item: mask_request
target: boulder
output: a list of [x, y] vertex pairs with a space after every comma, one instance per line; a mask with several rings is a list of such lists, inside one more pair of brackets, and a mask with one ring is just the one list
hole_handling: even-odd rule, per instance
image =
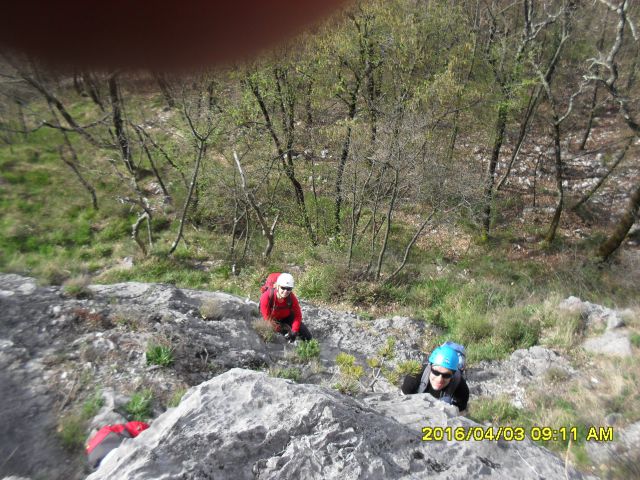
[[[478, 426], [472, 422], [449, 416], [441, 410], [430, 412], [436, 404], [425, 395], [375, 397], [367, 404], [315, 385], [302, 385], [247, 370], [233, 369], [189, 390], [179, 406], [166, 412], [135, 439], [127, 440], [105, 458], [99, 468], [87, 480], [126, 478], [131, 480], [156, 479], [286, 479], [369, 479], [476, 478], [482, 476], [494, 479], [535, 478], [563, 478], [578, 479], [583, 477], [548, 451], [530, 442], [446, 441], [422, 442], [421, 425], [459, 427]], [[405, 424], [384, 413], [410, 411], [425, 415], [422, 420], [415, 416]]]

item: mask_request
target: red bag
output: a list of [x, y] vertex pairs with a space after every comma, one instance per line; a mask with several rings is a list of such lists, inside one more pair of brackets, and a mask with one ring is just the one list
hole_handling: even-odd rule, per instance
[[261, 294], [270, 289], [273, 289], [278, 278], [280, 274], [280, 272], [273, 272], [275, 273], [270, 273], [267, 277], [265, 282], [261, 288]]
[[125, 438], [134, 438], [141, 432], [150, 427], [147, 423], [136, 421], [132, 421], [125, 424], [106, 425], [99, 430], [94, 436], [90, 438], [86, 446], [86, 452], [89, 464], [96, 469], [104, 457], [112, 450], [118, 447]]

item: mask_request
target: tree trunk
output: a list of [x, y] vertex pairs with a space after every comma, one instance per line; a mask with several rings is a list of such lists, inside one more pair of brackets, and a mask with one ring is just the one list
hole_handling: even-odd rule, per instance
[[174, 108], [176, 104], [174, 99], [169, 85], [163, 75], [158, 73], [154, 73], [153, 75], [155, 79], [159, 86], [163, 96], [169, 108]]
[[518, 139], [510, 160], [508, 164], [505, 172], [499, 181], [496, 187], [496, 190], [500, 190], [506, 181], [515, 162], [526, 137], [529, 127], [530, 122], [536, 112], [539, 102], [540, 95], [542, 91], [542, 88], [535, 87], [531, 94], [524, 119], [521, 123]]
[[394, 169], [394, 178], [393, 191], [388, 210], [386, 217], [386, 226], [385, 235], [382, 244], [377, 263], [375, 277], [377, 279], [379, 279], [381, 273], [382, 263], [388, 244], [388, 240], [390, 233], [392, 215], [396, 200], [398, 192], [398, 180], [399, 174], [397, 169]]
[[122, 115], [121, 101], [118, 89], [117, 75], [113, 74], [109, 78], [108, 82], [110, 98], [112, 106], [113, 116], [113, 123], [119, 148], [125, 165], [128, 171], [133, 175], [135, 174], [135, 170], [133, 166], [130, 145], [127, 137]]
[[632, 144], [636, 137], [631, 137], [626, 145], [621, 150], [617, 152], [614, 162], [601, 179], [571, 208], [572, 211], [576, 211], [582, 205], [591, 198], [591, 197], [602, 185], [614, 170], [622, 161], [625, 157], [626, 153]]
[[169, 255], [173, 254], [182, 238], [185, 221], [192, 195], [194, 191], [201, 162], [206, 150], [206, 141], [202, 140], [198, 140], [200, 144], [197, 155], [192, 178], [181, 216], [179, 228], [179, 231], [174, 242], [170, 248]]
[[491, 158], [488, 164], [485, 177], [484, 196], [484, 205], [482, 219], [482, 235], [484, 239], [488, 239], [490, 230], [491, 215], [491, 211], [493, 199], [495, 176], [495, 172], [502, 144], [503, 143], [507, 117], [507, 108], [504, 104], [500, 104], [498, 111], [498, 115], [495, 127], [495, 138]]
[[357, 96], [359, 88], [359, 81], [351, 95], [351, 100], [348, 106], [349, 108], [347, 123], [347, 129], [339, 162], [336, 177], [335, 193], [334, 216], [335, 223], [334, 230], [334, 235], [339, 235], [341, 231], [341, 220], [340, 216], [341, 212], [343, 172], [349, 155], [351, 141], [352, 127], [352, 122], [355, 117], [356, 112]]
[[620, 246], [634, 223], [637, 217], [640, 204], [640, 185], [639, 183], [629, 200], [628, 205], [617, 226], [609, 238], [599, 246], [598, 255], [605, 262]]
[[587, 142], [591, 132], [594, 117], [595, 117], [598, 89], [598, 83], [594, 87], [593, 93], [590, 106], [589, 116], [586, 128], [582, 139], [579, 146], [579, 151], [584, 151]]
[[560, 126], [557, 118], [554, 118], [554, 146], [555, 158], [556, 180], [556, 187], [558, 191], [558, 202], [547, 234], [545, 238], [545, 243], [550, 244], [554, 241], [563, 209], [564, 200], [563, 177], [563, 167], [561, 154], [560, 135]]

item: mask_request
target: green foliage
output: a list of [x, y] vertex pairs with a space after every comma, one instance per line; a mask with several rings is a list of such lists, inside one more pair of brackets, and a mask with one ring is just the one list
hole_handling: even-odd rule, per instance
[[82, 414], [84, 418], [89, 419], [93, 417], [97, 414], [104, 404], [104, 399], [101, 390], [96, 390], [92, 396], [88, 397], [85, 401], [82, 406]]
[[147, 349], [146, 354], [146, 358], [147, 364], [152, 365], [158, 365], [164, 367], [171, 366], [174, 362], [173, 349], [169, 346], [165, 345], [151, 344]]
[[338, 377], [337, 381], [332, 387], [344, 394], [353, 395], [359, 392], [362, 387], [360, 383], [360, 379], [364, 374], [364, 369], [362, 366], [355, 363], [355, 356], [341, 352], [336, 356], [335, 361], [338, 367]]
[[303, 362], [306, 362], [314, 358], [319, 357], [320, 353], [320, 344], [316, 339], [312, 339], [307, 341], [300, 341], [296, 342], [295, 350], [295, 354], [298, 359]]
[[394, 358], [395, 354], [395, 349], [396, 341], [395, 337], [388, 337], [386, 341], [384, 346], [379, 349], [377, 353], [382, 359], [386, 360], [390, 360]]
[[86, 434], [86, 420], [80, 415], [75, 415], [71, 414], [64, 417], [59, 422], [57, 430], [57, 434], [64, 448], [70, 451], [81, 451], [84, 445]]
[[479, 423], [489, 422], [499, 424], [515, 424], [523, 419], [524, 412], [512, 405], [509, 399], [505, 397], [495, 398], [479, 398], [469, 403], [469, 408], [468, 417], [473, 420]]
[[400, 363], [397, 367], [397, 371], [399, 376], [414, 375], [418, 375], [422, 370], [422, 362], [415, 360], [409, 360]]
[[319, 265], [310, 268], [304, 273], [298, 281], [296, 288], [297, 294], [302, 298], [308, 299], [331, 300], [334, 293], [334, 289], [338, 279], [337, 269], [331, 265]]
[[630, 341], [632, 345], [638, 348], [640, 348], [640, 333], [636, 332], [632, 332], [630, 336]]
[[152, 405], [153, 395], [151, 390], [146, 389], [141, 391], [134, 393], [129, 401], [125, 406], [125, 410], [129, 416], [131, 420], [140, 421], [146, 421], [152, 416]]

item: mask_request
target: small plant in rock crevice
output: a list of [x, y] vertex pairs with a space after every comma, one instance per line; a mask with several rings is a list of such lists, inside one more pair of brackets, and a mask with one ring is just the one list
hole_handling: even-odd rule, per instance
[[152, 405], [153, 395], [150, 389], [146, 389], [139, 392], [134, 393], [129, 401], [125, 406], [125, 410], [129, 416], [131, 420], [140, 421], [145, 421], [151, 417], [152, 411], [151, 403]]
[[364, 367], [355, 363], [355, 356], [340, 351], [335, 360], [338, 367], [337, 383], [333, 384], [333, 388], [347, 395], [354, 395], [361, 391], [362, 387], [360, 380], [364, 374]]
[[222, 302], [220, 300], [214, 299], [209, 298], [204, 300], [200, 308], [200, 313], [203, 319], [208, 320], [221, 320], [224, 315], [224, 310]]
[[301, 379], [302, 373], [299, 368], [292, 367], [290, 368], [275, 368], [269, 370], [269, 375], [276, 378], [280, 378], [287, 379], [297, 382]]
[[172, 395], [168, 402], [167, 406], [170, 408], [177, 407], [180, 403], [184, 395], [187, 391], [187, 389], [185, 388], [178, 388]]
[[275, 331], [274, 333], [273, 327], [270, 323], [263, 319], [257, 319], [252, 322], [252, 326], [256, 332], [262, 339], [265, 343], [270, 343], [274, 340], [275, 336]]
[[295, 350], [295, 354], [297, 359], [302, 362], [306, 362], [315, 358], [319, 357], [320, 353], [320, 344], [316, 339], [312, 339], [307, 341], [300, 341], [296, 343]]
[[166, 367], [171, 366], [174, 362], [173, 350], [170, 346], [153, 344], [148, 347], [146, 354], [146, 358], [147, 364], [154, 365], [158, 365], [162, 367]]

